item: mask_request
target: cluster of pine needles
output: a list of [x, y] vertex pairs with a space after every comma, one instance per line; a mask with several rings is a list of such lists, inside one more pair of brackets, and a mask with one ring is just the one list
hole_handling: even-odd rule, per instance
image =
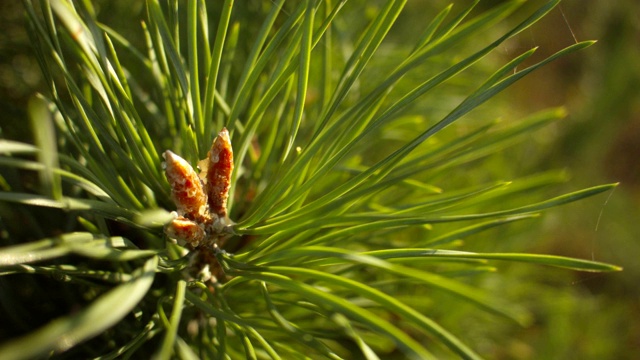
[[[508, 1], [487, 9], [446, 7], [428, 18], [412, 40], [391, 51], [386, 41], [406, 2], [391, 0], [368, 6], [362, 1], [226, 2], [146, 0], [138, 37], [121, 33], [98, 20], [105, 3], [64, 0], [24, 0], [29, 32], [49, 90], [28, 104], [35, 143], [0, 140], [3, 218], [23, 225], [10, 227], [0, 249], [0, 283], [3, 308], [12, 310], [1, 326], [13, 330], [0, 346], [2, 360], [48, 356], [95, 358], [137, 357], [218, 359], [387, 358], [481, 357], [464, 339], [465, 328], [445, 328], [438, 318], [464, 304], [526, 325], [528, 312], [474, 284], [501, 262], [524, 262], [581, 271], [616, 271], [616, 266], [568, 257], [523, 253], [485, 253], [464, 251], [462, 239], [514, 222], [530, 221], [544, 210], [610, 190], [616, 184], [602, 185], [528, 203], [532, 191], [561, 180], [556, 172], [518, 179], [451, 181], [473, 164], [504, 151], [536, 130], [565, 116], [563, 109], [550, 109], [504, 124], [469, 113], [520, 79], [552, 61], [592, 45], [593, 41], [577, 42], [540, 61], [532, 61], [535, 49], [527, 50], [478, 79], [488, 66], [482, 60], [545, 16], [559, 3], [553, 0], [523, 17], [509, 29], [505, 23], [522, 1]], [[164, 226], [173, 220], [175, 207], [164, 172], [162, 154], [168, 149], [196, 167], [223, 126], [229, 130], [236, 168], [231, 176], [228, 203], [231, 237], [210, 252], [220, 272], [206, 280], [192, 274], [193, 254], [165, 235]], [[447, 96], [456, 80], [474, 88], [465, 95]], [[468, 125], [453, 133], [447, 132], [460, 121]], [[512, 207], [505, 199], [521, 199], [526, 202]]]

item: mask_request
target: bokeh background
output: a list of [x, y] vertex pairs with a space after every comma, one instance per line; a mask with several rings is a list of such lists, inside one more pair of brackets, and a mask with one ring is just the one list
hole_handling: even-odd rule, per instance
[[[533, 173], [553, 169], [566, 169], [570, 181], [554, 189], [553, 195], [603, 183], [620, 182], [620, 186], [613, 192], [553, 210], [536, 222], [509, 232], [494, 232], [477, 241], [476, 247], [496, 251], [526, 251], [579, 257], [617, 264], [625, 268], [622, 273], [604, 274], [579, 273], [521, 265], [507, 265], [501, 268], [501, 282], [495, 286], [489, 276], [485, 287], [497, 286], [510, 297], [533, 311], [535, 319], [530, 327], [521, 328], [487, 316], [451, 317], [449, 326], [468, 329], [464, 337], [481, 351], [494, 354], [496, 358], [633, 359], [640, 354], [640, 254], [640, 40], [640, 2], [633, 0], [602, 1], [566, 0], [533, 28], [519, 35], [494, 54], [491, 61], [501, 64], [528, 49], [537, 46], [540, 59], [577, 41], [596, 39], [598, 43], [584, 51], [559, 60], [529, 76], [487, 105], [507, 119], [516, 118], [544, 108], [565, 105], [571, 115], [551, 128], [533, 135], [522, 147], [487, 166], [487, 171], [493, 171], [491, 167], [514, 167], [497, 172]], [[21, 3], [17, 1], [0, 1], [0, 138], [32, 142], [25, 108], [29, 97], [45, 88], [38, 64], [33, 55]], [[134, 39], [139, 33], [139, 21], [144, 2], [119, 1], [101, 2], [103, 20], [124, 33], [130, 32]], [[389, 41], [401, 44], [405, 36], [426, 23], [424, 16], [446, 5], [444, 1], [410, 0]], [[491, 7], [501, 1], [481, 1], [479, 9]], [[455, 7], [463, 9], [470, 1], [457, 1]], [[523, 5], [532, 8], [543, 2], [534, 0]]]

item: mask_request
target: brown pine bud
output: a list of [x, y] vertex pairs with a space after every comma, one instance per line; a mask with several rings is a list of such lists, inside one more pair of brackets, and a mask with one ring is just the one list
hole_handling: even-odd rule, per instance
[[196, 248], [205, 238], [206, 234], [202, 224], [193, 221], [181, 216], [179, 216], [165, 227], [165, 232], [170, 238], [177, 239], [182, 246], [184, 241], [192, 248]]
[[201, 171], [200, 176], [203, 181], [205, 191], [208, 197], [209, 210], [212, 214], [216, 214], [219, 218], [227, 218], [227, 203], [231, 177], [234, 166], [233, 161], [233, 153], [227, 129], [223, 128], [222, 130], [214, 141], [206, 159], [200, 162]]
[[187, 218], [201, 222], [207, 215], [207, 199], [200, 179], [191, 166], [187, 161], [172, 152], [167, 150], [163, 155], [166, 161], [165, 173], [168, 181], [171, 186], [172, 197], [177, 208], [178, 214]]

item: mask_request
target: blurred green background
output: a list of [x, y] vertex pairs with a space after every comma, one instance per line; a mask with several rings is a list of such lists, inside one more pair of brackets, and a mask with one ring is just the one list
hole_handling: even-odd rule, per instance
[[[522, 80], [485, 106], [502, 106], [503, 118], [518, 117], [547, 107], [566, 106], [570, 116], [550, 128], [532, 135], [531, 140], [495, 163], [516, 169], [501, 169], [500, 173], [528, 174], [553, 169], [566, 169], [570, 180], [562, 186], [565, 192], [602, 183], [621, 182], [614, 192], [549, 211], [534, 225], [512, 232], [501, 230], [481, 238], [475, 238], [466, 245], [493, 251], [526, 251], [579, 257], [617, 264], [625, 268], [622, 273], [600, 274], [569, 272], [524, 265], [507, 265], [500, 267], [500, 280], [488, 278], [486, 287], [496, 286], [534, 311], [534, 324], [526, 330], [483, 318], [461, 317], [452, 326], [464, 325], [464, 329], [481, 328], [466, 334], [482, 353], [482, 346], [495, 346], [494, 340], [502, 346], [488, 350], [499, 358], [575, 359], [636, 359], [640, 351], [640, 302], [640, 240], [640, 72], [640, 2], [633, 0], [600, 1], [564, 0], [559, 6], [532, 28], [522, 33], [502, 49], [495, 59], [499, 64], [533, 47], [539, 46], [536, 56], [542, 58], [578, 41], [594, 39], [597, 43], [586, 50], [554, 62]], [[409, 31], [413, 25], [420, 24], [420, 8], [426, 1], [408, 1], [406, 19], [398, 21]], [[545, 1], [529, 1], [522, 7], [534, 9]], [[479, 7], [490, 7], [502, 1], [480, 1]], [[513, 340], [506, 342], [498, 339], [506, 333], [513, 335]], [[472, 2], [453, 2], [455, 8]], [[447, 2], [439, 2], [433, 8], [443, 7]], [[526, 286], [537, 286], [533, 293]]]
[[[465, 330], [461, 337], [483, 352], [495, 354], [495, 358], [596, 359], [633, 359], [640, 353], [640, 277], [640, 243], [637, 238], [640, 231], [640, 75], [640, 3], [635, 0], [599, 1], [566, 0], [540, 23], [508, 43], [491, 59], [498, 65], [536, 45], [541, 58], [579, 40], [597, 39], [598, 43], [584, 51], [557, 61], [528, 77], [488, 104], [494, 114], [503, 112], [503, 119], [516, 118], [547, 107], [565, 105], [571, 115], [551, 128], [535, 134], [517, 150], [486, 166], [514, 167], [498, 170], [502, 174], [528, 174], [551, 169], [567, 169], [571, 178], [556, 194], [608, 182], [621, 182], [614, 192], [550, 211], [539, 220], [512, 231], [498, 230], [476, 239], [472, 246], [493, 250], [545, 253], [578, 257], [613, 263], [624, 267], [623, 273], [601, 274], [577, 273], [526, 265], [506, 265], [500, 268], [500, 277], [487, 277], [485, 286], [498, 288], [534, 312], [534, 324], [526, 329], [483, 314], [475, 316], [450, 316], [444, 325]], [[38, 64], [31, 49], [21, 3], [17, 1], [0, 1], [0, 138], [32, 142], [26, 112], [26, 103], [31, 95], [45, 88]], [[145, 3], [122, 1], [102, 2], [102, 13], [110, 15], [103, 20], [124, 33], [130, 32], [134, 38], [139, 35], [140, 15]], [[423, 16], [447, 5], [444, 1], [410, 0], [389, 41], [402, 43], [404, 35], [427, 23]], [[482, 1], [478, 7], [487, 8], [501, 1]], [[470, 1], [458, 1], [453, 9], [463, 9]], [[543, 2], [528, 1], [524, 6], [534, 8]]]

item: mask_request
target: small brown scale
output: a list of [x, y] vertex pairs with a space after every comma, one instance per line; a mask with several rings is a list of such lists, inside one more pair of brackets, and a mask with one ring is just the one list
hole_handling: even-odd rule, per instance
[[227, 212], [227, 202], [231, 176], [233, 169], [233, 154], [227, 129], [223, 128], [214, 141], [206, 159], [199, 161], [200, 172], [198, 175], [188, 162], [179, 156], [168, 150], [164, 153], [166, 177], [171, 187], [172, 198], [176, 206], [175, 217], [165, 228], [165, 232], [169, 237], [177, 240], [179, 244], [183, 245], [195, 252], [193, 268], [199, 272], [207, 265], [211, 265], [215, 258], [214, 253], [224, 240], [230, 236], [230, 222]]

